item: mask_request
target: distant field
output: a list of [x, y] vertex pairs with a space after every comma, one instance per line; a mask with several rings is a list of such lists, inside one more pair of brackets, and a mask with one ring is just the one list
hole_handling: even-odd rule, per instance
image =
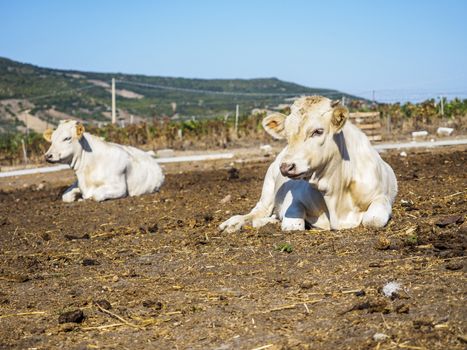
[[[0, 58], [0, 101], [10, 100], [23, 105], [18, 108], [9, 107], [16, 114], [28, 105], [32, 114], [47, 122], [54, 124], [60, 119], [70, 117], [88, 122], [108, 122], [110, 117], [110, 85], [112, 77], [117, 80], [117, 107], [118, 117], [128, 122], [132, 115], [134, 120], [150, 120], [154, 118], [171, 117], [185, 118], [195, 116], [200, 118], [233, 114], [238, 103], [242, 115], [250, 114], [253, 109], [278, 108], [282, 105], [287, 105], [289, 98], [302, 94], [319, 94], [338, 99], [345, 97], [349, 100], [358, 98], [335, 90], [306, 87], [272, 78], [242, 80], [244, 79], [192, 79], [148, 76], [117, 73], [113, 74], [57, 70], [20, 63], [4, 58]], [[0, 109], [0, 131], [10, 130], [12, 126], [7, 112]]]

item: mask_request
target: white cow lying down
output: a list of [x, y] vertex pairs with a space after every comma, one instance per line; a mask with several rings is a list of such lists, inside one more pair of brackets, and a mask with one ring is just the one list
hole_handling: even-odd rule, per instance
[[352, 228], [361, 224], [372, 227], [382, 227], [386, 225], [392, 213], [392, 206], [397, 193], [397, 184], [395, 175], [392, 169], [379, 155], [371, 145], [365, 134], [348, 121], [349, 110], [337, 102], [317, 95], [298, 99], [291, 107], [291, 112], [288, 116], [278, 113], [266, 117], [263, 121], [263, 126], [267, 132], [277, 139], [287, 138], [288, 144], [269, 167], [264, 181], [261, 198], [251, 212], [245, 215], [236, 215], [221, 224], [219, 228], [231, 232], [238, 231], [245, 223], [251, 223], [255, 227], [260, 227], [279, 218], [282, 222], [282, 230], [305, 230], [305, 222], [312, 226], [323, 229], [339, 229]]
[[65, 191], [62, 197], [64, 202], [73, 202], [81, 196], [85, 199], [93, 199], [97, 201], [101, 201], [129, 196], [135, 196], [156, 191], [160, 188], [164, 180], [164, 176], [158, 163], [148, 154], [136, 148], [107, 142], [84, 131], [84, 127], [81, 123], [71, 120], [61, 122], [55, 131], [49, 129], [44, 132], [44, 138], [52, 144], [45, 155], [46, 162], [69, 164], [77, 176], [77, 181]]

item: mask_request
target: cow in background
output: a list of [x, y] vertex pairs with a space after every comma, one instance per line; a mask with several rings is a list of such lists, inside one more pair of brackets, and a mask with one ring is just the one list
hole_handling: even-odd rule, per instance
[[68, 202], [76, 201], [80, 196], [84, 199], [93, 199], [99, 202], [109, 199], [114, 199], [128, 196], [136, 196], [157, 191], [164, 182], [164, 176], [160, 167], [154, 158], [145, 152], [133, 147], [106, 142], [101, 139], [86, 132], [82, 124], [73, 120], [67, 120], [61, 122], [55, 131], [49, 129], [44, 132], [44, 137], [51, 145], [45, 156], [46, 162], [68, 164], [74, 171], [78, 180], [62, 194], [63, 201]]

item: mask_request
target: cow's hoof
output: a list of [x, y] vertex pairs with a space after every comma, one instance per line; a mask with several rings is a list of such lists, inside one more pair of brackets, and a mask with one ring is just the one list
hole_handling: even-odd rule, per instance
[[381, 228], [385, 227], [389, 219], [388, 215], [382, 216], [375, 216], [377, 215], [369, 217], [365, 217], [362, 222], [364, 227], [373, 228]]
[[66, 203], [70, 203], [75, 201], [76, 200], [76, 196], [74, 195], [67, 196], [65, 195], [63, 196], [62, 197], [62, 201]]
[[385, 227], [390, 218], [390, 215], [386, 212], [374, 210], [365, 213], [363, 217], [362, 222], [363, 226], [371, 228], [381, 228]]
[[220, 225], [219, 226], [219, 230], [228, 232], [229, 233], [237, 232], [238, 231], [242, 228], [245, 223], [244, 217], [241, 215], [236, 215], [227, 220]]
[[303, 219], [295, 218], [285, 218], [282, 220], [281, 229], [284, 231], [294, 231], [298, 230], [302, 231], [305, 230], [305, 222]]

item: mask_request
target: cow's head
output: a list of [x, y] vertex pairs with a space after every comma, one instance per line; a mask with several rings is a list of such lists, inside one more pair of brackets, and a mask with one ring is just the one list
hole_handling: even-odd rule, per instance
[[61, 121], [56, 130], [48, 129], [43, 133], [43, 138], [52, 144], [45, 155], [45, 161], [52, 163], [70, 163], [73, 157], [82, 147], [79, 142], [83, 135], [84, 131], [84, 126], [79, 122], [72, 120], [68, 120], [64, 121]]
[[306, 179], [328, 162], [338, 151], [335, 139], [336, 134], [340, 133], [349, 115], [348, 109], [340, 104], [339, 101], [333, 101], [327, 98], [319, 96], [310, 96], [301, 98], [295, 101], [288, 116], [278, 113], [267, 116], [262, 123], [266, 131], [276, 139], [287, 139], [288, 147], [279, 169], [283, 175], [293, 179]]

